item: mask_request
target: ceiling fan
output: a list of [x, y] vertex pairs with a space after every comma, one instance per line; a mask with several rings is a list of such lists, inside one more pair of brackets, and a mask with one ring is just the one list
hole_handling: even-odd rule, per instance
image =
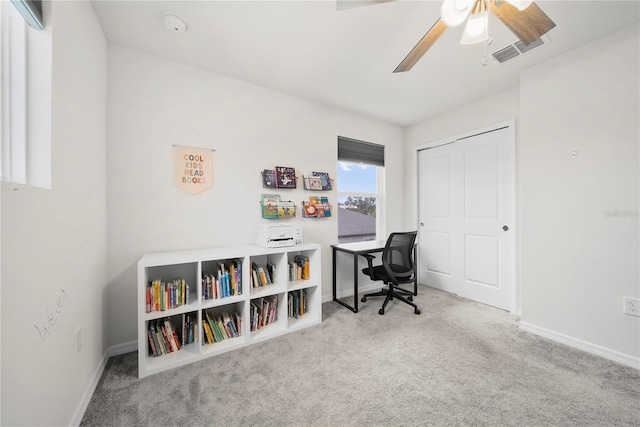
[[[422, 57], [444, 32], [449, 27], [454, 27], [466, 22], [465, 30], [460, 44], [490, 43], [491, 38], [488, 31], [489, 21], [489, 16], [491, 12], [526, 45], [538, 39], [557, 25], [531, 0], [444, 0], [441, 9], [441, 16], [395, 69], [394, 73], [409, 71]], [[387, 2], [392, 0], [338, 0], [338, 11], [347, 8]]]

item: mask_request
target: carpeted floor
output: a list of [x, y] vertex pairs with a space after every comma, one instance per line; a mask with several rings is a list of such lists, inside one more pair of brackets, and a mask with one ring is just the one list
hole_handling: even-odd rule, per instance
[[121, 355], [110, 359], [82, 421], [83, 426], [363, 426], [381, 425], [398, 426], [640, 426], [640, 371], [517, 330], [517, 319], [506, 312], [429, 288], [421, 288], [415, 299], [423, 313], [416, 316], [411, 308], [399, 302], [392, 302], [384, 316], [377, 315], [381, 300], [370, 298], [357, 315], [333, 302], [323, 304], [323, 324], [140, 380], [137, 376], [137, 352]]

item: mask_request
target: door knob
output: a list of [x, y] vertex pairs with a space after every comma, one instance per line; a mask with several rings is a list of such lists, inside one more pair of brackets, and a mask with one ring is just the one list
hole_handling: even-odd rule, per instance
[[504, 231], [508, 231], [509, 227], [506, 225], [505, 225], [502, 227]]
[[424, 224], [423, 222], [422, 222], [420, 222], [420, 226], [422, 226], [423, 228]]

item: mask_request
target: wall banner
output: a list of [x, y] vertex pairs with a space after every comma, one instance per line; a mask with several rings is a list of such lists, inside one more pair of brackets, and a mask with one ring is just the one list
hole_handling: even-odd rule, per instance
[[213, 150], [211, 149], [174, 145], [174, 180], [176, 185], [185, 192], [192, 195], [198, 194], [207, 190], [213, 187]]

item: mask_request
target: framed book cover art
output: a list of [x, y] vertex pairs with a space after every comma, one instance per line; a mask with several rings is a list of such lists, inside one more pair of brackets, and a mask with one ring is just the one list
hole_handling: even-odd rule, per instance
[[276, 166], [275, 170], [276, 174], [276, 184], [277, 188], [296, 188], [296, 181], [295, 168], [291, 167]]

